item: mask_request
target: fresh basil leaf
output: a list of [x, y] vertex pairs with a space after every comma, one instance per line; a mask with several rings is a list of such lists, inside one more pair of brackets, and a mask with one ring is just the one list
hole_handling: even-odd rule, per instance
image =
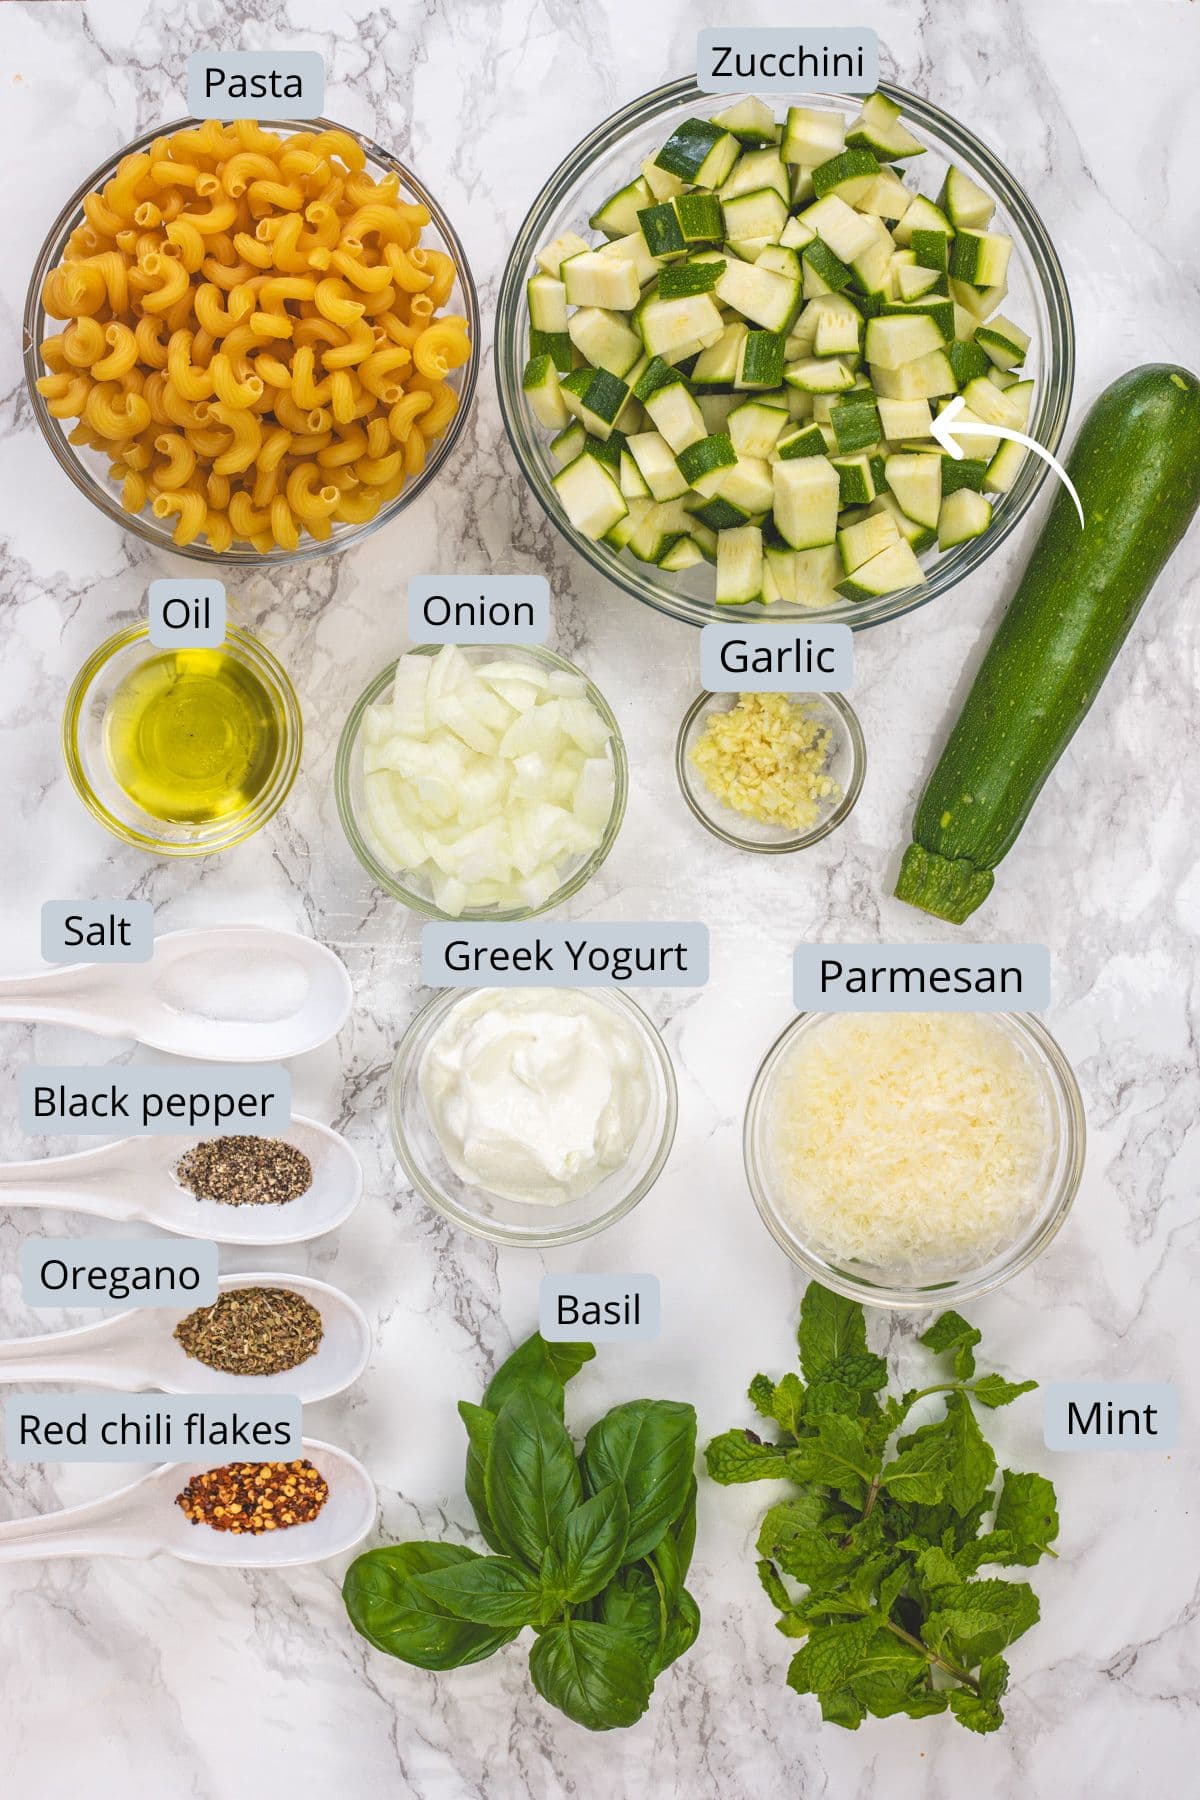
[[412, 1579], [412, 1591], [442, 1611], [474, 1623], [517, 1630], [538, 1621], [542, 1588], [537, 1577], [515, 1560], [506, 1556], [494, 1556], [456, 1565]]
[[691, 1405], [665, 1401], [637, 1400], [612, 1408], [587, 1434], [583, 1456], [584, 1476], [593, 1494], [613, 1480], [623, 1484], [629, 1511], [629, 1534], [625, 1552], [626, 1560], [634, 1561], [648, 1554], [682, 1511], [688, 1499], [694, 1474], [696, 1415]]
[[377, 1648], [426, 1670], [448, 1670], [481, 1660], [516, 1637], [517, 1629], [495, 1629], [462, 1620], [419, 1592], [419, 1579], [435, 1572], [483, 1561], [475, 1552], [461, 1545], [416, 1542], [377, 1548], [358, 1556], [349, 1567], [343, 1585], [343, 1598], [353, 1626]]
[[1007, 1405], [1025, 1393], [1035, 1390], [1039, 1386], [1036, 1381], [1011, 1382], [992, 1372], [980, 1378], [974, 1384], [971, 1391], [975, 1400], [986, 1407], [995, 1409]]
[[802, 1299], [798, 1332], [801, 1367], [806, 1381], [812, 1382], [823, 1376], [836, 1374], [836, 1365], [845, 1357], [869, 1355], [866, 1336], [865, 1315], [861, 1305], [833, 1293], [814, 1282], [809, 1284]]
[[791, 1457], [795, 1447], [764, 1443], [749, 1431], [733, 1429], [710, 1441], [705, 1453], [706, 1465], [710, 1477], [723, 1486], [765, 1479], [785, 1479], [792, 1473]]
[[956, 1312], [948, 1311], [940, 1316], [917, 1340], [938, 1355], [954, 1351], [953, 1367], [957, 1379], [964, 1380], [973, 1375], [975, 1367], [974, 1348], [981, 1340], [982, 1333], [972, 1326]]
[[501, 1551], [504, 1547], [495, 1528], [488, 1510], [485, 1487], [486, 1463], [496, 1416], [486, 1409], [461, 1400], [457, 1409], [469, 1436], [465, 1470], [465, 1492], [474, 1512], [482, 1536], [493, 1551]]
[[1051, 1481], [1036, 1473], [1023, 1473], [1005, 1470], [994, 1522], [994, 1531], [1009, 1533], [1014, 1545], [1013, 1560], [1031, 1567], [1045, 1554], [1060, 1532], [1055, 1490]]
[[680, 1593], [670, 1613], [661, 1653], [652, 1666], [652, 1674], [655, 1678], [690, 1649], [698, 1636], [701, 1620], [698, 1604], [685, 1587]]
[[534, 1643], [530, 1656], [530, 1671], [535, 1686], [543, 1697], [577, 1723], [595, 1731], [631, 1726], [647, 1710], [652, 1680], [644, 1658], [625, 1634], [604, 1623], [570, 1619], [547, 1628]]
[[530, 1387], [520, 1387], [505, 1401], [496, 1418], [487, 1461], [485, 1484], [487, 1508], [503, 1546], [537, 1571], [559, 1521], [582, 1500], [582, 1484], [573, 1443], [551, 1400]]
[[679, 1515], [670, 1528], [676, 1543], [682, 1577], [685, 1581], [690, 1569], [695, 1545], [697, 1526], [697, 1483], [694, 1473], [686, 1499]]
[[574, 1605], [589, 1600], [611, 1581], [624, 1562], [629, 1526], [629, 1514], [624, 1488], [615, 1480], [565, 1515], [556, 1526], [549, 1554], [552, 1562], [554, 1583], [566, 1603]]
[[624, 1568], [619, 1576], [602, 1591], [596, 1602], [600, 1621], [625, 1635], [635, 1645], [650, 1670], [658, 1664], [665, 1639], [667, 1624], [659, 1585], [644, 1562]]
[[489, 1411], [498, 1414], [504, 1404], [516, 1391], [534, 1389], [556, 1406], [561, 1419], [564, 1406], [563, 1387], [585, 1363], [595, 1357], [595, 1348], [589, 1343], [547, 1343], [539, 1333], [535, 1333], [512, 1353], [496, 1372], [484, 1394], [482, 1404]]

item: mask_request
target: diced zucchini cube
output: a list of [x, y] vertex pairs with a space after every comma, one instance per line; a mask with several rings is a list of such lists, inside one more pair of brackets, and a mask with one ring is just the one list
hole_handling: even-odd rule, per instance
[[749, 329], [740, 319], [724, 326], [718, 339], [700, 354], [689, 377], [693, 385], [732, 383], [735, 378], [739, 361], [741, 344]]
[[536, 259], [539, 269], [553, 278], [560, 278], [562, 262], [589, 250], [587, 242], [575, 232], [565, 232], [536, 253]]
[[737, 528], [720, 531], [718, 537], [716, 587], [715, 599], [718, 605], [741, 605], [760, 601], [763, 593], [763, 550], [761, 529], [752, 525], [744, 525]]
[[779, 461], [826, 455], [828, 446], [820, 428], [814, 424], [798, 421], [792, 429], [785, 431], [778, 441], [775, 454]]
[[852, 390], [850, 394], [833, 405], [830, 412], [830, 420], [840, 452], [845, 454], [861, 450], [879, 442], [881, 434], [881, 423], [874, 396], [869, 390], [860, 393]]
[[785, 162], [800, 165], [810, 169], [827, 162], [842, 151], [845, 141], [845, 122], [842, 113], [832, 109], [793, 106], [788, 109], [782, 145], [782, 155]]
[[547, 430], [558, 431], [567, 425], [570, 415], [561, 391], [557, 372], [552, 359], [547, 353], [530, 360], [523, 373], [522, 387], [535, 417]]
[[844, 573], [849, 574], [894, 542], [899, 535], [895, 519], [888, 511], [882, 511], [839, 529], [837, 536], [837, 544]]
[[997, 368], [1006, 370], [1016, 368], [1024, 362], [1031, 341], [1030, 335], [1002, 315], [997, 315], [977, 328], [974, 341]]
[[751, 147], [774, 144], [779, 140], [779, 129], [772, 107], [760, 98], [746, 98], [713, 115], [711, 122], [734, 135], [743, 146]]
[[625, 377], [643, 354], [641, 338], [630, 326], [625, 315], [597, 307], [580, 307], [570, 315], [568, 329], [571, 341], [592, 367], [604, 369], [618, 377]]
[[780, 461], [772, 465], [774, 493], [774, 522], [785, 542], [794, 550], [835, 543], [841, 489], [839, 474], [826, 457], [815, 456]]
[[811, 358], [786, 366], [784, 372], [784, 382], [811, 394], [834, 393], [851, 389], [855, 383], [852, 370], [839, 358]]
[[575, 371], [561, 382], [561, 391], [568, 410], [582, 422], [588, 433], [606, 441], [632, 395], [625, 382], [604, 370], [586, 368]]
[[675, 299], [663, 299], [653, 294], [641, 302], [634, 316], [635, 328], [639, 330], [647, 352], [673, 363], [681, 361], [695, 348], [707, 347], [717, 342], [726, 327], [712, 295], [705, 294]]
[[871, 151], [861, 149], [846, 149], [813, 169], [813, 187], [819, 199], [835, 194], [849, 205], [855, 205], [866, 193], [879, 176], [879, 164]]
[[705, 498], [711, 498], [719, 491], [729, 471], [737, 464], [738, 457], [728, 433], [719, 433], [707, 436], [685, 448], [677, 457], [678, 468], [690, 487]]
[[771, 509], [774, 492], [771, 467], [765, 459], [739, 456], [732, 469], [727, 470], [718, 491], [718, 498], [739, 508], [748, 517], [764, 514]]
[[783, 379], [785, 336], [781, 333], [764, 330], [750, 330], [741, 341], [734, 384], [740, 390], [755, 389], [769, 390], [778, 388]]
[[880, 398], [919, 399], [952, 394], [957, 391], [957, 384], [945, 349], [936, 349], [893, 370], [873, 365], [873, 385]]
[[938, 527], [942, 499], [941, 488], [943, 457], [936, 453], [902, 453], [888, 456], [885, 465], [886, 481], [903, 512], [918, 523], [930, 528]]
[[865, 453], [860, 452], [850, 455], [832, 457], [832, 464], [839, 477], [840, 503], [842, 507], [854, 507], [866, 505], [875, 498], [876, 486], [871, 460]]
[[594, 540], [600, 540], [628, 511], [627, 503], [612, 472], [593, 457], [584, 453], [552, 477], [552, 484], [570, 522], [583, 535]]
[[637, 306], [641, 294], [635, 263], [630, 259], [606, 254], [600, 251], [585, 251], [569, 258], [562, 264], [562, 275], [568, 302], [574, 306], [594, 306], [611, 310], [630, 311]]
[[527, 280], [526, 290], [531, 328], [549, 333], [562, 333], [568, 329], [566, 288], [562, 280], [541, 271]]
[[801, 254], [804, 268], [804, 299], [810, 300], [818, 295], [835, 293], [848, 286], [853, 279], [853, 271], [837, 257], [821, 239], [815, 238], [804, 246]]
[[697, 443], [707, 435], [703, 416], [683, 377], [677, 377], [671, 384], [658, 387], [648, 395], [638, 394], [651, 420], [676, 456], [690, 445]]
[[931, 410], [927, 399], [901, 400], [882, 398], [877, 403], [882, 436], [893, 443], [913, 438], [930, 437], [932, 433], [932, 419]]
[[915, 313], [907, 315], [878, 316], [867, 321], [865, 341], [866, 356], [873, 369], [896, 370], [924, 355], [941, 348], [944, 340], [934, 320], [924, 313]]
[[728, 431], [735, 450], [739, 456], [763, 459], [770, 457], [789, 422], [789, 416], [786, 409], [757, 400], [749, 400], [735, 407], [728, 415]]
[[960, 229], [951, 246], [949, 272], [952, 279], [983, 289], [994, 287], [1005, 282], [1013, 240], [1006, 234]]
[[656, 502], [664, 503], [681, 496], [686, 492], [689, 484], [682, 472], [670, 447], [657, 431], [632, 434], [628, 439], [628, 449], [649, 492]]
[[937, 203], [956, 231], [985, 229], [991, 218], [995, 205], [989, 195], [957, 166], [951, 165], [947, 171]]
[[637, 223], [652, 256], [663, 257], [681, 254], [685, 251], [686, 245], [674, 204], [668, 200], [649, 205], [638, 212]]
[[752, 323], [772, 332], [787, 332], [800, 309], [801, 291], [799, 283], [784, 276], [735, 259], [729, 259], [714, 292], [723, 305], [731, 307]]
[[683, 182], [710, 189], [719, 187], [728, 177], [740, 153], [737, 139], [709, 120], [689, 118], [679, 125], [654, 159], [655, 165]]
[[840, 261], [848, 265], [875, 239], [875, 232], [871, 221], [860, 214], [835, 193], [825, 196], [800, 215], [801, 222], [821, 239]]
[[869, 149], [882, 161], [893, 162], [924, 153], [924, 147], [915, 136], [900, 123], [900, 107], [877, 91], [865, 100], [859, 115], [847, 129], [846, 141], [849, 146]]
[[942, 504], [937, 524], [939, 548], [944, 551], [960, 543], [982, 535], [991, 525], [992, 505], [981, 494], [964, 487], [947, 496]]
[[764, 187], [727, 198], [723, 203], [725, 234], [731, 240], [746, 240], [764, 238], [770, 242], [776, 242], [788, 218], [787, 201], [772, 187]]
[[608, 239], [616, 239], [634, 232], [637, 228], [637, 217], [639, 209], [650, 204], [651, 196], [649, 187], [644, 177], [640, 176], [609, 197], [590, 217], [589, 225], [592, 230], [602, 232]]
[[901, 538], [888, 546], [837, 584], [837, 592], [851, 601], [861, 601], [879, 597], [923, 583], [926, 577], [911, 546]]

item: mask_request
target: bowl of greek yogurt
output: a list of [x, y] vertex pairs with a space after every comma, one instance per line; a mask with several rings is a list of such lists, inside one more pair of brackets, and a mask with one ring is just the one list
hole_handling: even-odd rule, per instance
[[655, 1027], [635, 1002], [614, 988], [489, 987], [441, 992], [413, 1019], [397, 1050], [391, 1078], [390, 1121], [395, 1152], [407, 1179], [431, 1206], [466, 1230], [491, 1242], [542, 1247], [587, 1238], [623, 1217], [648, 1193], [664, 1167], [676, 1129], [677, 1089], [670, 1057]]

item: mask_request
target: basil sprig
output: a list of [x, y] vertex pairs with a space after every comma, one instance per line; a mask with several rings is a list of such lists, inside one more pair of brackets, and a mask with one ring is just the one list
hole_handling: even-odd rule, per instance
[[640, 1399], [616, 1406], [592, 1427], [580, 1456], [564, 1422], [566, 1382], [596, 1353], [590, 1344], [547, 1343], [536, 1334], [510, 1355], [486, 1389], [482, 1405], [459, 1403], [468, 1438], [465, 1489], [491, 1556], [452, 1544], [416, 1543], [381, 1547], [359, 1556], [348, 1570], [342, 1592], [351, 1622], [373, 1646], [423, 1669], [447, 1670], [481, 1660], [532, 1627], [530, 1674], [538, 1693], [576, 1722], [596, 1731], [626, 1726], [643, 1716], [657, 1675], [692, 1646], [699, 1629], [700, 1611], [685, 1585], [696, 1535], [696, 1416], [690, 1404]]
[[[795, 1495], [769, 1507], [758, 1535], [760, 1581], [780, 1613], [778, 1628], [786, 1637], [805, 1640], [789, 1665], [788, 1685], [818, 1699], [823, 1719], [854, 1730], [867, 1715], [920, 1717], [948, 1710], [965, 1728], [982, 1734], [1000, 1728], [1009, 1671], [1003, 1652], [1040, 1617], [1037, 1597], [1028, 1583], [977, 1575], [983, 1565], [1031, 1567], [1047, 1554], [1059, 1528], [1054, 1487], [1042, 1475], [1005, 1470], [996, 1490], [997, 1462], [973, 1409], [1002, 1407], [1038, 1385], [975, 1372], [975, 1349], [982, 1335], [955, 1312], [943, 1313], [919, 1340], [933, 1353], [950, 1358], [952, 1378], [897, 1395], [887, 1394], [888, 1364], [868, 1349], [863, 1308], [813, 1283], [804, 1294], [798, 1334], [801, 1375], [755, 1376], [748, 1394], [758, 1413], [775, 1428], [770, 1441], [749, 1430], [732, 1430], [713, 1440], [705, 1452], [709, 1474], [723, 1485], [766, 1479], [793, 1482]], [[899, 1436], [915, 1407], [941, 1398], [943, 1411]]]

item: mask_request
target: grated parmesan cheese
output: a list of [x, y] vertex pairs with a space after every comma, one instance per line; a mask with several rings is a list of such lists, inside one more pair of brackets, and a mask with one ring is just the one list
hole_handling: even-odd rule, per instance
[[972, 1271], [1013, 1242], [1036, 1208], [1049, 1148], [1048, 1113], [1038, 1073], [1004, 1025], [991, 1015], [976, 1013], [835, 1014], [800, 1038], [777, 1074], [770, 1111], [775, 1181], [782, 1211], [806, 1242], [837, 1261], [855, 1261], [882, 1270], [925, 1275]]

